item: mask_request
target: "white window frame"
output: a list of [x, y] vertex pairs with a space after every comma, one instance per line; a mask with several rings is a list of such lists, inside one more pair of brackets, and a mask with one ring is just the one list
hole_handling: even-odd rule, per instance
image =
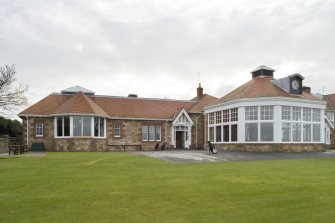
[[113, 124], [114, 137], [117, 138], [121, 138], [121, 125], [119, 124], [115, 124], [114, 126]]
[[35, 131], [36, 137], [43, 137], [44, 135], [44, 123], [39, 122], [35, 124]]

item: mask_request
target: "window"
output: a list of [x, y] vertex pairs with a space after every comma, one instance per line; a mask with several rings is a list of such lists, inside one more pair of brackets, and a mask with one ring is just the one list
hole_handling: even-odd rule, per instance
[[260, 106], [261, 116], [261, 120], [273, 120], [273, 106]]
[[246, 120], [258, 120], [258, 107], [256, 106], [247, 106], [249, 107], [245, 107], [245, 112]]
[[[313, 109], [313, 122], [321, 122], [321, 114], [320, 109]], [[333, 121], [332, 119], [331, 121]]]
[[265, 142], [265, 141], [269, 142], [267, 141], [273, 141], [274, 139], [274, 132], [273, 127], [274, 129], [273, 123], [262, 123], [260, 124], [261, 132], [261, 141]]
[[73, 136], [92, 136], [91, 129], [91, 124], [92, 117], [84, 116], [74, 116], [73, 119]]
[[121, 125], [117, 124], [119, 125], [115, 125], [113, 126], [114, 132], [114, 137], [118, 138], [121, 137]]
[[282, 123], [282, 141], [285, 142], [290, 142], [291, 140], [291, 123]]
[[237, 122], [238, 120], [238, 108], [235, 108], [231, 109], [231, 122]]
[[229, 110], [223, 110], [223, 123], [225, 123], [229, 122]]
[[105, 122], [104, 118], [100, 118], [96, 117], [94, 119], [94, 136], [97, 137], [104, 137], [104, 128], [105, 130], [104, 125], [104, 120]]
[[216, 126], [216, 142], [221, 142], [222, 141], [221, 134], [222, 136], [221, 132], [222, 126]]
[[142, 126], [142, 141], [148, 141], [148, 126]]
[[258, 140], [258, 123], [246, 123], [245, 126], [245, 141], [250, 142], [257, 142]]
[[214, 124], [214, 113], [209, 113], [208, 117], [209, 115], [209, 124]]
[[321, 125], [319, 124], [313, 124], [313, 141], [316, 142], [320, 142], [321, 140], [321, 132], [320, 134], [321, 129]]
[[69, 137], [70, 135], [70, 117], [66, 117], [66, 116], [64, 117], [57, 117], [56, 120], [56, 133], [57, 137]]
[[142, 126], [142, 141], [149, 141], [153, 142], [154, 141], [161, 141], [161, 126]]
[[222, 115], [220, 114], [222, 114], [220, 110], [219, 112], [214, 113], [216, 114], [216, 124], [220, 124], [222, 121]]
[[293, 123], [292, 126], [292, 138], [294, 142], [300, 142], [301, 140], [301, 124], [299, 123]]
[[229, 125], [224, 125], [223, 128], [223, 141], [225, 142], [229, 142]]
[[282, 120], [291, 120], [291, 107], [287, 106], [282, 106]]
[[214, 127], [210, 127], [209, 130], [209, 140], [210, 142], [214, 142]]
[[237, 132], [238, 129], [236, 123], [235, 125], [231, 125], [231, 141], [233, 142], [237, 142], [237, 138], [238, 130]]
[[311, 108], [303, 108], [303, 121], [307, 121], [310, 122], [312, 118], [311, 111], [312, 111]]
[[156, 141], [161, 141], [161, 126], [156, 126]]
[[303, 141], [306, 142], [310, 142], [311, 140], [311, 124], [303, 124]]
[[187, 119], [185, 115], [183, 114], [179, 117], [178, 122], [181, 123], [186, 123], [187, 121]]
[[301, 108], [299, 107], [292, 107], [292, 120], [297, 121], [301, 121]]
[[39, 137], [43, 137], [43, 129], [44, 131], [43, 127], [43, 123], [36, 123], [36, 136]]

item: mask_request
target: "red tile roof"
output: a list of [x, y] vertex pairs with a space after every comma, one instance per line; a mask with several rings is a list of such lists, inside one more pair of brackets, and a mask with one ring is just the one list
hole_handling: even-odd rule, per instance
[[322, 98], [323, 100], [327, 102], [327, 109], [331, 110], [335, 110], [335, 94], [331, 94], [329, 95], [324, 95]]
[[51, 113], [52, 115], [67, 114], [87, 114], [104, 117], [108, 117], [109, 115], [101, 108], [95, 103], [87, 96], [81, 92], [79, 92], [69, 99], [54, 111]]
[[199, 100], [187, 101], [183, 100], [153, 99], [143, 98], [115, 97], [109, 96], [88, 96], [80, 92], [74, 95], [67, 94], [52, 94], [21, 112], [18, 116], [34, 115], [32, 116], [46, 115], [50, 116], [64, 114], [78, 114], [93, 115], [116, 118], [145, 119], [151, 120], [154, 119], [165, 119], [172, 120], [177, 111], [183, 108], [191, 112], [202, 112], [204, 107], [215, 101], [217, 99], [209, 95], [206, 95]]
[[260, 76], [252, 79], [243, 85], [237, 88], [218, 100], [212, 105], [221, 104], [225, 102], [232, 101], [240, 99], [254, 98], [267, 97], [282, 97], [295, 98], [311, 100], [321, 100], [311, 94], [305, 92], [300, 96], [290, 94], [285, 91], [279, 87], [272, 83], [273, 77]]

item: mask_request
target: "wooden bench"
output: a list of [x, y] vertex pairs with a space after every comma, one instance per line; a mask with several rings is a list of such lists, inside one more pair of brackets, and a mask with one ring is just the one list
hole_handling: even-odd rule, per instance
[[12, 155], [16, 155], [23, 154], [28, 152], [28, 147], [24, 145], [9, 145], [9, 151], [8, 149], [9, 155], [9, 157], [12, 153]]
[[126, 148], [129, 147], [138, 147], [140, 151], [141, 149], [142, 151], [142, 145], [140, 144], [109, 144], [106, 146], [111, 147], [122, 147], [124, 152], [125, 150], [126, 152]]

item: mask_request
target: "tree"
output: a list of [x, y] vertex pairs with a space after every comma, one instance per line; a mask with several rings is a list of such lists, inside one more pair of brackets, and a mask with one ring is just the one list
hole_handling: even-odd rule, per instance
[[11, 65], [6, 65], [0, 66], [0, 108], [6, 111], [7, 111], [19, 106], [26, 105], [27, 103], [27, 99], [25, 95], [27, 88], [24, 88], [21, 84], [17, 87], [14, 86], [16, 79], [15, 77], [16, 73], [15, 65], [13, 64]]

